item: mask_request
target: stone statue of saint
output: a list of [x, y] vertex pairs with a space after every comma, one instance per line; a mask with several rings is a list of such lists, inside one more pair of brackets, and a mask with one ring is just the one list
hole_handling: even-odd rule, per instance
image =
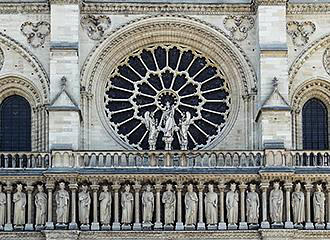
[[280, 190], [280, 186], [279, 182], [274, 182], [273, 187], [274, 185], [274, 189], [270, 192], [270, 217], [272, 222], [281, 224], [282, 222], [283, 204], [283, 193], [281, 189]]
[[14, 209], [14, 224], [18, 226], [24, 225], [25, 223], [25, 216], [26, 198], [26, 194], [22, 192], [22, 188], [23, 188], [21, 184], [17, 184], [17, 192], [13, 195]]
[[69, 219], [68, 220], [69, 214], [69, 199], [70, 199], [68, 191], [65, 190], [65, 184], [66, 183], [63, 182], [59, 183], [59, 189], [57, 192], [55, 196], [56, 203], [57, 207], [56, 211], [57, 217], [57, 223], [61, 224], [65, 224], [68, 223]]
[[227, 194], [226, 197], [226, 202], [227, 216], [228, 224], [232, 225], [236, 225], [236, 224], [238, 221], [238, 206], [239, 196], [237, 191], [236, 190], [236, 184], [234, 183], [233, 182], [230, 186], [230, 190]]
[[134, 198], [132, 193], [130, 193], [130, 186], [128, 185], [125, 186], [125, 190], [122, 194], [121, 198], [122, 214], [122, 218], [121, 220], [122, 224], [131, 224], [133, 219], [133, 206]]
[[111, 205], [112, 201], [111, 194], [112, 193], [108, 192], [108, 186], [105, 185], [101, 187], [103, 191], [102, 191], [99, 196], [100, 206], [100, 220], [101, 224], [105, 225], [109, 225], [110, 224], [111, 214]]
[[187, 188], [188, 191], [187, 192], [185, 195], [185, 205], [186, 211], [185, 218], [185, 225], [187, 226], [191, 225], [195, 225], [197, 221], [197, 215], [198, 199], [197, 195], [193, 190], [193, 185], [191, 184], [189, 184]]
[[158, 128], [158, 123], [157, 119], [154, 118], [154, 115], [152, 111], [151, 114], [148, 110], [147, 112], [145, 112], [143, 121], [146, 127], [149, 132], [149, 136], [148, 140], [149, 146], [149, 150], [156, 150], [156, 144], [158, 136], [159, 131]]
[[6, 194], [2, 192], [2, 185], [0, 185], [0, 225], [4, 225], [6, 222]]
[[192, 124], [191, 116], [190, 112], [186, 112], [183, 117], [183, 118], [179, 120], [179, 139], [181, 147], [181, 150], [187, 150], [188, 142], [188, 132], [191, 122]]
[[258, 224], [259, 216], [259, 205], [260, 207], [259, 197], [257, 193], [255, 192], [256, 188], [256, 185], [254, 184], [250, 184], [250, 192], [247, 193], [246, 200], [246, 210], [247, 222], [251, 224]]
[[89, 219], [90, 209], [91, 199], [90, 195], [88, 191], [88, 186], [84, 185], [82, 186], [82, 190], [83, 191], [79, 192], [78, 201], [79, 199], [79, 220], [81, 224], [85, 225], [89, 224]]
[[175, 109], [172, 107], [171, 106], [169, 102], [166, 102], [165, 110], [164, 111], [161, 118], [160, 123], [160, 128], [163, 132], [164, 133], [163, 140], [165, 143], [165, 150], [171, 150], [171, 146], [173, 139], [174, 132], [177, 128], [176, 123], [174, 117]]
[[43, 225], [46, 223], [47, 201], [47, 194], [45, 193], [42, 185], [39, 185], [37, 186], [38, 192], [35, 196], [35, 200], [36, 216], [35, 215], [36, 221], [36, 225]]
[[214, 192], [214, 186], [211, 184], [209, 184], [208, 187], [209, 192], [205, 194], [205, 207], [206, 223], [209, 225], [216, 225], [218, 222], [218, 197], [217, 193]]
[[299, 183], [297, 183], [295, 187], [295, 191], [292, 194], [292, 202], [293, 218], [293, 222], [298, 225], [303, 223], [304, 221], [305, 223], [305, 198], [304, 194], [301, 190], [301, 184]]
[[314, 193], [313, 198], [314, 216], [314, 222], [317, 224], [323, 224], [324, 222], [325, 205], [324, 207], [325, 200], [325, 195], [322, 191], [322, 186], [321, 184], [317, 184], [316, 186], [316, 190]]
[[163, 194], [162, 199], [163, 204], [164, 202], [164, 213], [165, 217], [164, 218], [164, 222], [165, 226], [168, 225], [173, 225], [175, 220], [175, 215], [176, 201], [176, 197], [174, 192], [172, 192], [172, 186], [171, 184], [167, 184], [166, 186], [166, 190]]
[[147, 224], [151, 224], [153, 215], [154, 207], [154, 195], [151, 191], [151, 186], [149, 185], [147, 185], [145, 190], [142, 195], [143, 216], [143, 223]]

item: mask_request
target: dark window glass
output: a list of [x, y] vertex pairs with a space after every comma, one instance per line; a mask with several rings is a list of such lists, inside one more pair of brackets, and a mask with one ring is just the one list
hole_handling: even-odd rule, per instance
[[14, 95], [9, 97], [4, 100], [0, 107], [0, 151], [31, 151], [31, 109], [29, 104], [26, 99], [20, 96]]
[[323, 150], [328, 149], [328, 128], [327, 124], [328, 120], [327, 110], [324, 104], [319, 100], [315, 98], [311, 99], [304, 105], [302, 114], [303, 130], [303, 149], [314, 150]]

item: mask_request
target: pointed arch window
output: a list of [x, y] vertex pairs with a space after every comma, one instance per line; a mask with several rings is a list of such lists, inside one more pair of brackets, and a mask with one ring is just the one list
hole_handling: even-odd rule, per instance
[[16, 95], [7, 97], [1, 104], [0, 107], [0, 151], [31, 151], [31, 108], [29, 102], [23, 97]]
[[303, 141], [303, 149], [314, 150], [323, 150], [328, 149], [328, 112], [326, 107], [323, 102], [315, 98], [311, 98], [313, 99], [308, 100], [303, 107], [302, 113]]

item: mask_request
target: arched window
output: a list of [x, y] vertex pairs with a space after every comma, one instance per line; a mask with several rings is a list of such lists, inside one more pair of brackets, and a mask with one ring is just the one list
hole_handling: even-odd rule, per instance
[[5, 99], [0, 106], [0, 151], [31, 151], [31, 109], [30, 105], [26, 99], [22, 97], [17, 95], [13, 95]]
[[309, 100], [305, 103], [302, 113], [303, 137], [303, 149], [314, 150], [323, 150], [328, 149], [328, 123], [327, 125], [328, 119], [327, 110], [324, 104], [319, 100], [314, 98]]

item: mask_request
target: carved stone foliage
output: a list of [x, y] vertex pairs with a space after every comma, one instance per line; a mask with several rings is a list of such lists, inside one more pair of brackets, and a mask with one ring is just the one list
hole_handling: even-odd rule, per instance
[[2, 49], [0, 47], [0, 72], [2, 68], [4, 63], [4, 54]]
[[28, 43], [32, 46], [32, 47], [37, 48], [41, 46], [45, 43], [45, 39], [50, 33], [50, 24], [44, 21], [40, 21], [36, 23], [28, 22], [26, 22], [21, 25], [21, 31], [27, 38]]
[[242, 41], [246, 39], [248, 35], [248, 31], [252, 29], [253, 27], [255, 22], [253, 17], [249, 16], [232, 16], [234, 15], [225, 17], [224, 21], [224, 25], [227, 30], [231, 32], [231, 37], [238, 41]]
[[315, 32], [316, 28], [315, 24], [309, 21], [301, 22], [300, 23], [296, 21], [289, 21], [287, 25], [287, 32], [292, 38], [293, 44], [296, 46], [303, 46], [308, 43], [309, 39], [310, 36]]
[[[327, 73], [330, 75], [330, 48], [327, 48], [324, 53], [323, 58], [323, 65]], [[0, 63], [1, 65], [1, 61]]]
[[108, 16], [100, 15], [102, 16], [88, 15], [81, 18], [81, 25], [85, 31], [86, 31], [89, 38], [93, 40], [100, 40], [101, 38], [104, 34], [106, 30], [110, 28], [111, 24], [111, 21], [109, 17]]

